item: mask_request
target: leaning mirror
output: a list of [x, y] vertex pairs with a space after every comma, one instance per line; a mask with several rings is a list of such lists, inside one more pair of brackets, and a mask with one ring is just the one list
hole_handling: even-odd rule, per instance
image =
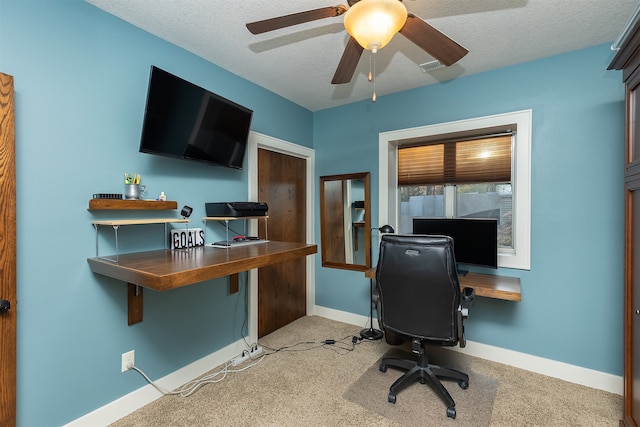
[[320, 209], [322, 266], [327, 267], [364, 271], [370, 268], [371, 262], [370, 189], [370, 173], [359, 173], [325, 176], [320, 176]]

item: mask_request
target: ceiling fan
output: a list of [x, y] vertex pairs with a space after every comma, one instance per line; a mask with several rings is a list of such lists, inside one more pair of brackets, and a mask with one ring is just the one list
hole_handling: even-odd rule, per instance
[[400, 0], [347, 0], [349, 7], [342, 5], [320, 8], [277, 17], [245, 24], [249, 31], [255, 35], [316, 20], [344, 15], [344, 25], [350, 37], [331, 82], [333, 84], [350, 83], [364, 48], [374, 53], [386, 45], [394, 35], [398, 32], [446, 66], [454, 64], [467, 54], [468, 50], [418, 17], [408, 12]]

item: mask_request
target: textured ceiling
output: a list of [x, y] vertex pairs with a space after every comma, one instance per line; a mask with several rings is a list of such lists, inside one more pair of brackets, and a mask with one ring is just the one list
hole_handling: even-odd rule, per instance
[[[347, 3], [325, 0], [85, 0], [97, 7], [292, 101], [312, 111], [328, 108], [370, 98], [373, 89], [367, 79], [370, 64], [368, 52], [364, 51], [351, 83], [331, 86], [331, 80], [348, 39], [341, 17], [328, 18], [254, 36], [245, 28], [245, 23], [312, 9]], [[468, 49], [470, 53], [453, 66], [424, 73], [419, 65], [434, 59], [399, 34], [392, 41], [376, 55], [376, 89], [378, 97], [401, 91], [613, 41], [617, 39], [638, 6], [637, 0], [404, 0], [407, 9]]]

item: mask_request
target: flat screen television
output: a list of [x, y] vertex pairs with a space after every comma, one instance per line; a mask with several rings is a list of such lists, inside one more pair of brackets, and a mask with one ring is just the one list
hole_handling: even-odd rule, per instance
[[243, 162], [253, 111], [152, 65], [150, 75], [146, 105], [139, 151], [152, 154], [199, 161], [242, 170]]
[[454, 251], [457, 263], [493, 268], [497, 268], [497, 220], [493, 218], [413, 218], [413, 234], [444, 235], [452, 237], [454, 241]]

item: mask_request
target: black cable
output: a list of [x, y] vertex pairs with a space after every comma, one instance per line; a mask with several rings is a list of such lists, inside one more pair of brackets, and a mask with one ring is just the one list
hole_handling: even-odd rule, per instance
[[[264, 357], [281, 351], [302, 352], [324, 347], [340, 354], [345, 354], [355, 350], [355, 345], [360, 344], [363, 338], [353, 335], [348, 335], [339, 340], [332, 339], [328, 339], [321, 341], [303, 341], [276, 349], [257, 343], [256, 344], [261, 346], [265, 352]], [[247, 341], [247, 336], [243, 333], [248, 324], [249, 295], [248, 288], [248, 274], [242, 274], [243, 279], [240, 285], [240, 293], [244, 287], [244, 316], [242, 325], [240, 331], [240, 336], [243, 340], [248, 348], [251, 348], [254, 344]], [[307, 344], [313, 346], [303, 349], [295, 349], [294, 347]], [[343, 342], [351, 337], [351, 341]], [[330, 348], [331, 345], [335, 348]]]
[[[329, 339], [318, 341], [303, 341], [275, 349], [261, 344], [262, 348], [267, 351], [266, 356], [281, 352], [287, 351], [290, 352], [300, 352], [309, 351], [320, 348], [323, 348], [331, 350], [343, 355], [355, 350], [355, 346], [362, 340], [354, 335], [349, 335], [339, 340]], [[298, 349], [294, 347], [302, 346], [303, 345], [308, 345], [309, 347]], [[349, 339], [349, 341], [344, 341]]]
[[[361, 343], [364, 338], [354, 335], [348, 335], [339, 340], [331, 339], [326, 339], [322, 341], [304, 341], [275, 349], [258, 343], [255, 344], [261, 346], [265, 352], [264, 357], [282, 351], [286, 351], [297, 352], [308, 351], [319, 348], [326, 348], [343, 355], [355, 350], [355, 346]], [[244, 288], [244, 317], [240, 332], [240, 336], [249, 348], [253, 347], [253, 343], [248, 343], [246, 339], [248, 337], [244, 334], [244, 330], [248, 323], [248, 310], [249, 303], [248, 299], [249, 295], [248, 288], [248, 274], [242, 274], [243, 279], [239, 289]], [[293, 348], [302, 345], [312, 345], [312, 347], [301, 349]], [[351, 342], [343, 342], [349, 338], [351, 338]]]
[[226, 229], [230, 230], [233, 234], [238, 235], [240, 235], [244, 233], [239, 233], [230, 226], [229, 226], [225, 223], [221, 221], [217, 221], [217, 223], [225, 227], [225, 229]]
[[252, 348], [254, 344], [247, 341], [247, 337], [244, 333], [245, 327], [247, 327], [247, 334], [248, 332], [248, 317], [249, 303], [248, 298], [249, 300], [248, 283], [248, 273], [242, 274], [245, 293], [244, 291], [244, 297], [243, 299], [245, 304], [244, 311], [244, 318], [243, 323], [240, 330], [240, 336], [243, 340], [248, 348]]

